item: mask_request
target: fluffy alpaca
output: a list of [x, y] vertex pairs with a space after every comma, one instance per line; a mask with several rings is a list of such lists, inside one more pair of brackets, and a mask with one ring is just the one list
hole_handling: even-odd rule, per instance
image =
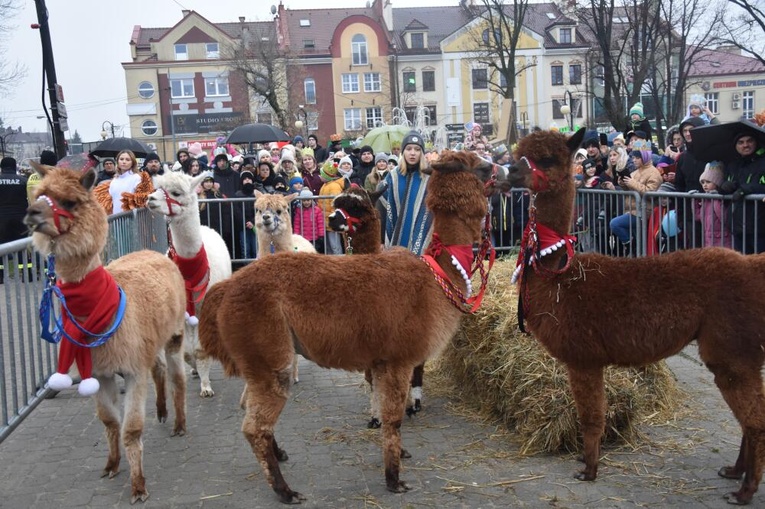
[[[106, 269], [127, 296], [127, 304], [121, 325], [105, 344], [92, 348], [92, 370], [101, 387], [95, 396], [98, 417], [105, 424], [110, 453], [102, 476], [113, 478], [119, 471], [121, 434], [130, 467], [131, 485], [131, 503], [148, 499], [142, 461], [143, 449], [142, 437], [149, 374], [153, 376], [156, 388], [158, 420], [163, 423], [167, 418], [165, 379], [170, 376], [176, 417], [172, 435], [184, 435], [186, 430], [185, 379], [182, 356], [185, 295], [183, 279], [176, 265], [164, 255], [151, 251], [138, 251], [111, 262]], [[31, 231], [35, 248], [44, 255], [54, 255], [57, 277], [63, 283], [77, 283], [102, 266], [101, 255], [106, 243], [108, 228], [106, 213], [95, 200], [92, 190], [96, 175], [93, 169], [83, 172], [32, 164], [43, 178], [36, 190], [38, 200], [28, 208], [25, 222]], [[115, 379], [117, 372], [124, 378], [126, 387], [123, 420], [116, 405], [119, 394]], [[78, 315], [77, 320], [84, 321], [87, 317]]]
[[[700, 357], [714, 375], [715, 382], [744, 431], [737, 464], [719, 470], [721, 477], [743, 479], [740, 489], [726, 496], [731, 504], [749, 504], [761, 480], [765, 447], [765, 397], [761, 372], [765, 358], [765, 319], [760, 308], [765, 296], [765, 255], [744, 256], [722, 247], [680, 251], [656, 257], [634, 258], [614, 258], [593, 253], [573, 254], [567, 234], [571, 221], [575, 190], [569, 162], [572, 152], [580, 145], [585, 130], [581, 130], [568, 141], [561, 133], [536, 132], [520, 140], [516, 153], [516, 165], [510, 168], [509, 179], [517, 187], [528, 187], [532, 193], [527, 230], [533, 227], [538, 234], [538, 245], [525, 233], [521, 251], [534, 259], [532, 266], [521, 262], [518, 270], [520, 305], [529, 329], [554, 357], [566, 364], [583, 434], [585, 468], [575, 476], [588, 481], [596, 479], [606, 411], [603, 368], [608, 365], [641, 366], [678, 353], [694, 339], [698, 342]], [[602, 319], [602, 303], [623, 302], [629, 297], [616, 320]], [[662, 297], [662, 305], [656, 306], [656, 296]]]
[[266, 194], [255, 191], [255, 225], [258, 249], [257, 259], [270, 254], [284, 252], [301, 252], [316, 253], [313, 244], [302, 236], [292, 233], [292, 225], [290, 215], [290, 204], [298, 195], [294, 193], [288, 196], [277, 194]]
[[[247, 383], [247, 404], [242, 429], [264, 471], [266, 479], [283, 503], [298, 503], [306, 498], [289, 488], [277, 462], [289, 459], [274, 438], [274, 427], [287, 399], [290, 387], [290, 366], [297, 352], [323, 367], [356, 371], [371, 370], [382, 407], [383, 454], [387, 489], [398, 494], [410, 488], [399, 479], [401, 450], [400, 428], [405, 409], [411, 369], [440, 352], [457, 330], [461, 314], [434, 277], [432, 267], [406, 249], [392, 249], [380, 254], [336, 257], [329, 262], [325, 256], [302, 253], [277, 255], [258, 260], [211, 289], [200, 320], [200, 342], [210, 355], [221, 360], [227, 375], [244, 377]], [[432, 243], [434, 257], [455, 290], [465, 292], [467, 285], [451, 261], [452, 250], [479, 242], [487, 205], [482, 182], [469, 170], [477, 159], [472, 153], [445, 153], [433, 167], [426, 204], [433, 212], [437, 242]], [[316, 298], [347, 294], [341, 305], [315, 307]]]
[[[206, 226], [202, 226], [200, 220], [197, 187], [208, 174], [201, 174], [194, 178], [181, 172], [170, 172], [154, 178], [155, 191], [149, 195], [147, 205], [153, 211], [165, 215], [168, 221], [171, 238], [171, 253], [174, 260], [191, 261], [198, 255], [206, 255], [206, 262], [190, 263], [192, 270], [187, 271], [187, 315], [185, 330], [185, 357], [187, 362], [200, 377], [200, 397], [210, 397], [215, 396], [209, 378], [211, 361], [198, 342], [197, 316], [202, 305], [207, 288], [218, 282], [230, 277], [232, 272], [231, 258], [225, 243], [219, 234]], [[194, 266], [202, 268], [194, 272]]]

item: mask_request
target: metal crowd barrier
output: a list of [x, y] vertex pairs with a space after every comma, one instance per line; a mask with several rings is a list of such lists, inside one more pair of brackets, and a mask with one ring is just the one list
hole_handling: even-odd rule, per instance
[[[39, 308], [44, 288], [46, 260], [33, 251], [31, 237], [0, 245], [0, 259], [2, 278], [0, 286], [0, 372], [0, 443], [4, 440], [42, 400], [53, 393], [46, 385], [47, 379], [57, 368], [57, 347], [41, 339], [40, 332]], [[117, 214], [109, 218], [109, 238], [103, 255], [105, 263], [130, 252], [142, 249], [150, 249], [162, 252], [167, 251], [167, 238], [164, 218], [152, 215], [146, 208]]]

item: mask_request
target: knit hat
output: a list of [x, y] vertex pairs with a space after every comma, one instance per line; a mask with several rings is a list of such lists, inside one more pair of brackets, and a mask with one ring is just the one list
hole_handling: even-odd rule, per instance
[[586, 149], [582, 148], [581, 148], [577, 150], [575, 154], [575, 158], [579, 156], [583, 157], [586, 159], [588, 156]]
[[644, 131], [640, 130], [635, 130], [633, 133], [633, 135], [642, 140], [647, 140], [647, 135]]
[[56, 154], [52, 151], [48, 150], [42, 150], [40, 157], [40, 163], [46, 165], [51, 166], [55, 166], [58, 162]]
[[328, 160], [320, 167], [320, 177], [325, 181], [332, 181], [341, 177], [338, 171], [338, 167], [339, 165], [332, 160]]
[[192, 156], [196, 157], [200, 156], [203, 152], [202, 148], [201, 143], [197, 142], [194, 142], [188, 146], [188, 153]]
[[240, 181], [243, 182], [245, 178], [249, 178], [250, 180], [254, 182], [255, 180], [254, 174], [251, 171], [247, 170], [243, 170], [240, 174]]
[[621, 133], [620, 133], [613, 139], [612, 144], [614, 144], [617, 142], [621, 142], [622, 144], [626, 144], [626, 141], [623, 134]]
[[708, 181], [714, 184], [718, 187], [721, 185], [724, 179], [722, 162], [714, 161], [706, 164], [704, 172], [701, 175], [699, 179], [700, 182], [704, 181]]
[[301, 135], [297, 135], [293, 138], [292, 143], [294, 145], [296, 145], [298, 142], [301, 143], [305, 144], [305, 142]]
[[351, 158], [349, 156], [345, 156], [341, 158], [338, 164], [338, 166], [340, 166], [345, 163], [347, 163], [351, 165], [351, 167], [353, 166], [353, 162]]
[[676, 189], [673, 183], [669, 182], [664, 182], [659, 186], [658, 191], [661, 192], [674, 192], [677, 190]]
[[375, 155], [375, 157], [374, 161], [375, 165], [380, 161], [385, 161], [387, 164], [388, 160], [388, 155], [382, 152], [380, 152]]
[[307, 189], [300, 190], [299, 197], [297, 197], [301, 200], [306, 199], [313, 199], [313, 194], [311, 190]]
[[214, 181], [214, 177], [212, 175], [208, 174], [203, 178], [202, 182], [211, 181], [215, 182]]
[[396, 155], [390, 154], [392, 155], [388, 156], [388, 161], [389, 163], [392, 162], [396, 165], [398, 165], [398, 158]]
[[584, 173], [585, 172], [589, 169], [595, 168], [597, 165], [595, 159], [589, 158], [585, 159], [582, 163], [582, 168]]
[[291, 189], [295, 184], [303, 184], [303, 180], [301, 176], [296, 176], [298, 175], [294, 176], [289, 180], [289, 185]]
[[690, 96], [688, 106], [688, 112], [689, 116], [691, 107], [696, 107], [703, 111], [705, 105], [706, 107], [706, 100], [703, 95], [698, 94], [694, 94]]
[[317, 142], [318, 145], [318, 139], [317, 135], [316, 135], [312, 133], [308, 135], [308, 139], [314, 138], [313, 139]]
[[280, 159], [281, 162], [288, 161], [295, 163], [295, 159], [291, 151], [287, 150], [286, 150], [282, 152]]
[[4, 157], [0, 162], [0, 169], [11, 169], [15, 170], [17, 165], [17, 160], [12, 157]]
[[151, 161], [160, 161], [160, 160], [159, 156], [155, 153], [152, 152], [147, 155], [144, 160], [144, 164], [146, 164]]
[[636, 102], [629, 111], [629, 115], [631, 118], [633, 114], [639, 115], [638, 116], [641, 121], [645, 118], [644, 115], [644, 108], [642, 103], [640, 102]]
[[213, 161], [213, 164], [217, 165], [217, 163], [220, 159], [221, 160], [228, 162], [229, 159], [227, 154], [219, 154], [217, 155], [216, 155]]
[[262, 160], [262, 158], [266, 156], [270, 157], [271, 155], [269, 151], [264, 149], [263, 149], [258, 152], [257, 157], [258, 161]]
[[238, 163], [243, 164], [244, 159], [242, 155], [241, 154], [237, 154], [237, 155], [231, 158], [231, 163]]
[[368, 145], [365, 145], [360, 148], [360, 155], [365, 153], [368, 152], [374, 155], [374, 151], [372, 147]]
[[422, 149], [424, 149], [424, 141], [422, 137], [418, 131], [412, 130], [403, 138], [401, 145], [402, 150], [406, 148], [407, 145], [413, 144], [418, 146]]
[[590, 137], [583, 142], [583, 148], [587, 148], [591, 146], [599, 147], [600, 146], [599, 139], [598, 137]]

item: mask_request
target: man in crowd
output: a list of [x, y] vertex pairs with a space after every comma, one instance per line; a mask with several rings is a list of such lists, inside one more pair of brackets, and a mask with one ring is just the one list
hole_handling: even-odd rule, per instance
[[162, 175], [164, 171], [162, 167], [160, 159], [156, 153], [149, 153], [146, 157], [144, 161], [144, 166], [142, 170], [147, 172], [153, 177], [158, 175]]
[[[23, 221], [28, 206], [26, 189], [27, 183], [27, 177], [17, 173], [17, 161], [11, 157], [4, 157], [0, 162], [0, 244], [24, 238], [27, 234], [27, 229]], [[4, 275], [0, 270], [0, 283], [2, 283]]]
[[317, 165], [321, 165], [328, 158], [328, 154], [327, 149], [319, 145], [317, 136], [314, 134], [310, 134], [308, 137], [308, 146], [313, 152], [314, 158]]

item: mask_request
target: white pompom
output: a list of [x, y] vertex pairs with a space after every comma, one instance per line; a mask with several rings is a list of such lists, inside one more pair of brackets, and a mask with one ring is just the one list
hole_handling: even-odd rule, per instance
[[71, 387], [73, 382], [71, 378], [68, 374], [55, 373], [48, 379], [48, 386], [52, 389], [57, 391], [61, 391], [67, 389]]
[[91, 377], [81, 380], [78, 387], [78, 391], [80, 395], [85, 396], [89, 396], [93, 395], [97, 393], [100, 387], [100, 385], [97, 379]]
[[194, 327], [198, 325], [199, 321], [197, 317], [195, 316], [187, 316], [187, 317], [186, 321], [188, 325]]

